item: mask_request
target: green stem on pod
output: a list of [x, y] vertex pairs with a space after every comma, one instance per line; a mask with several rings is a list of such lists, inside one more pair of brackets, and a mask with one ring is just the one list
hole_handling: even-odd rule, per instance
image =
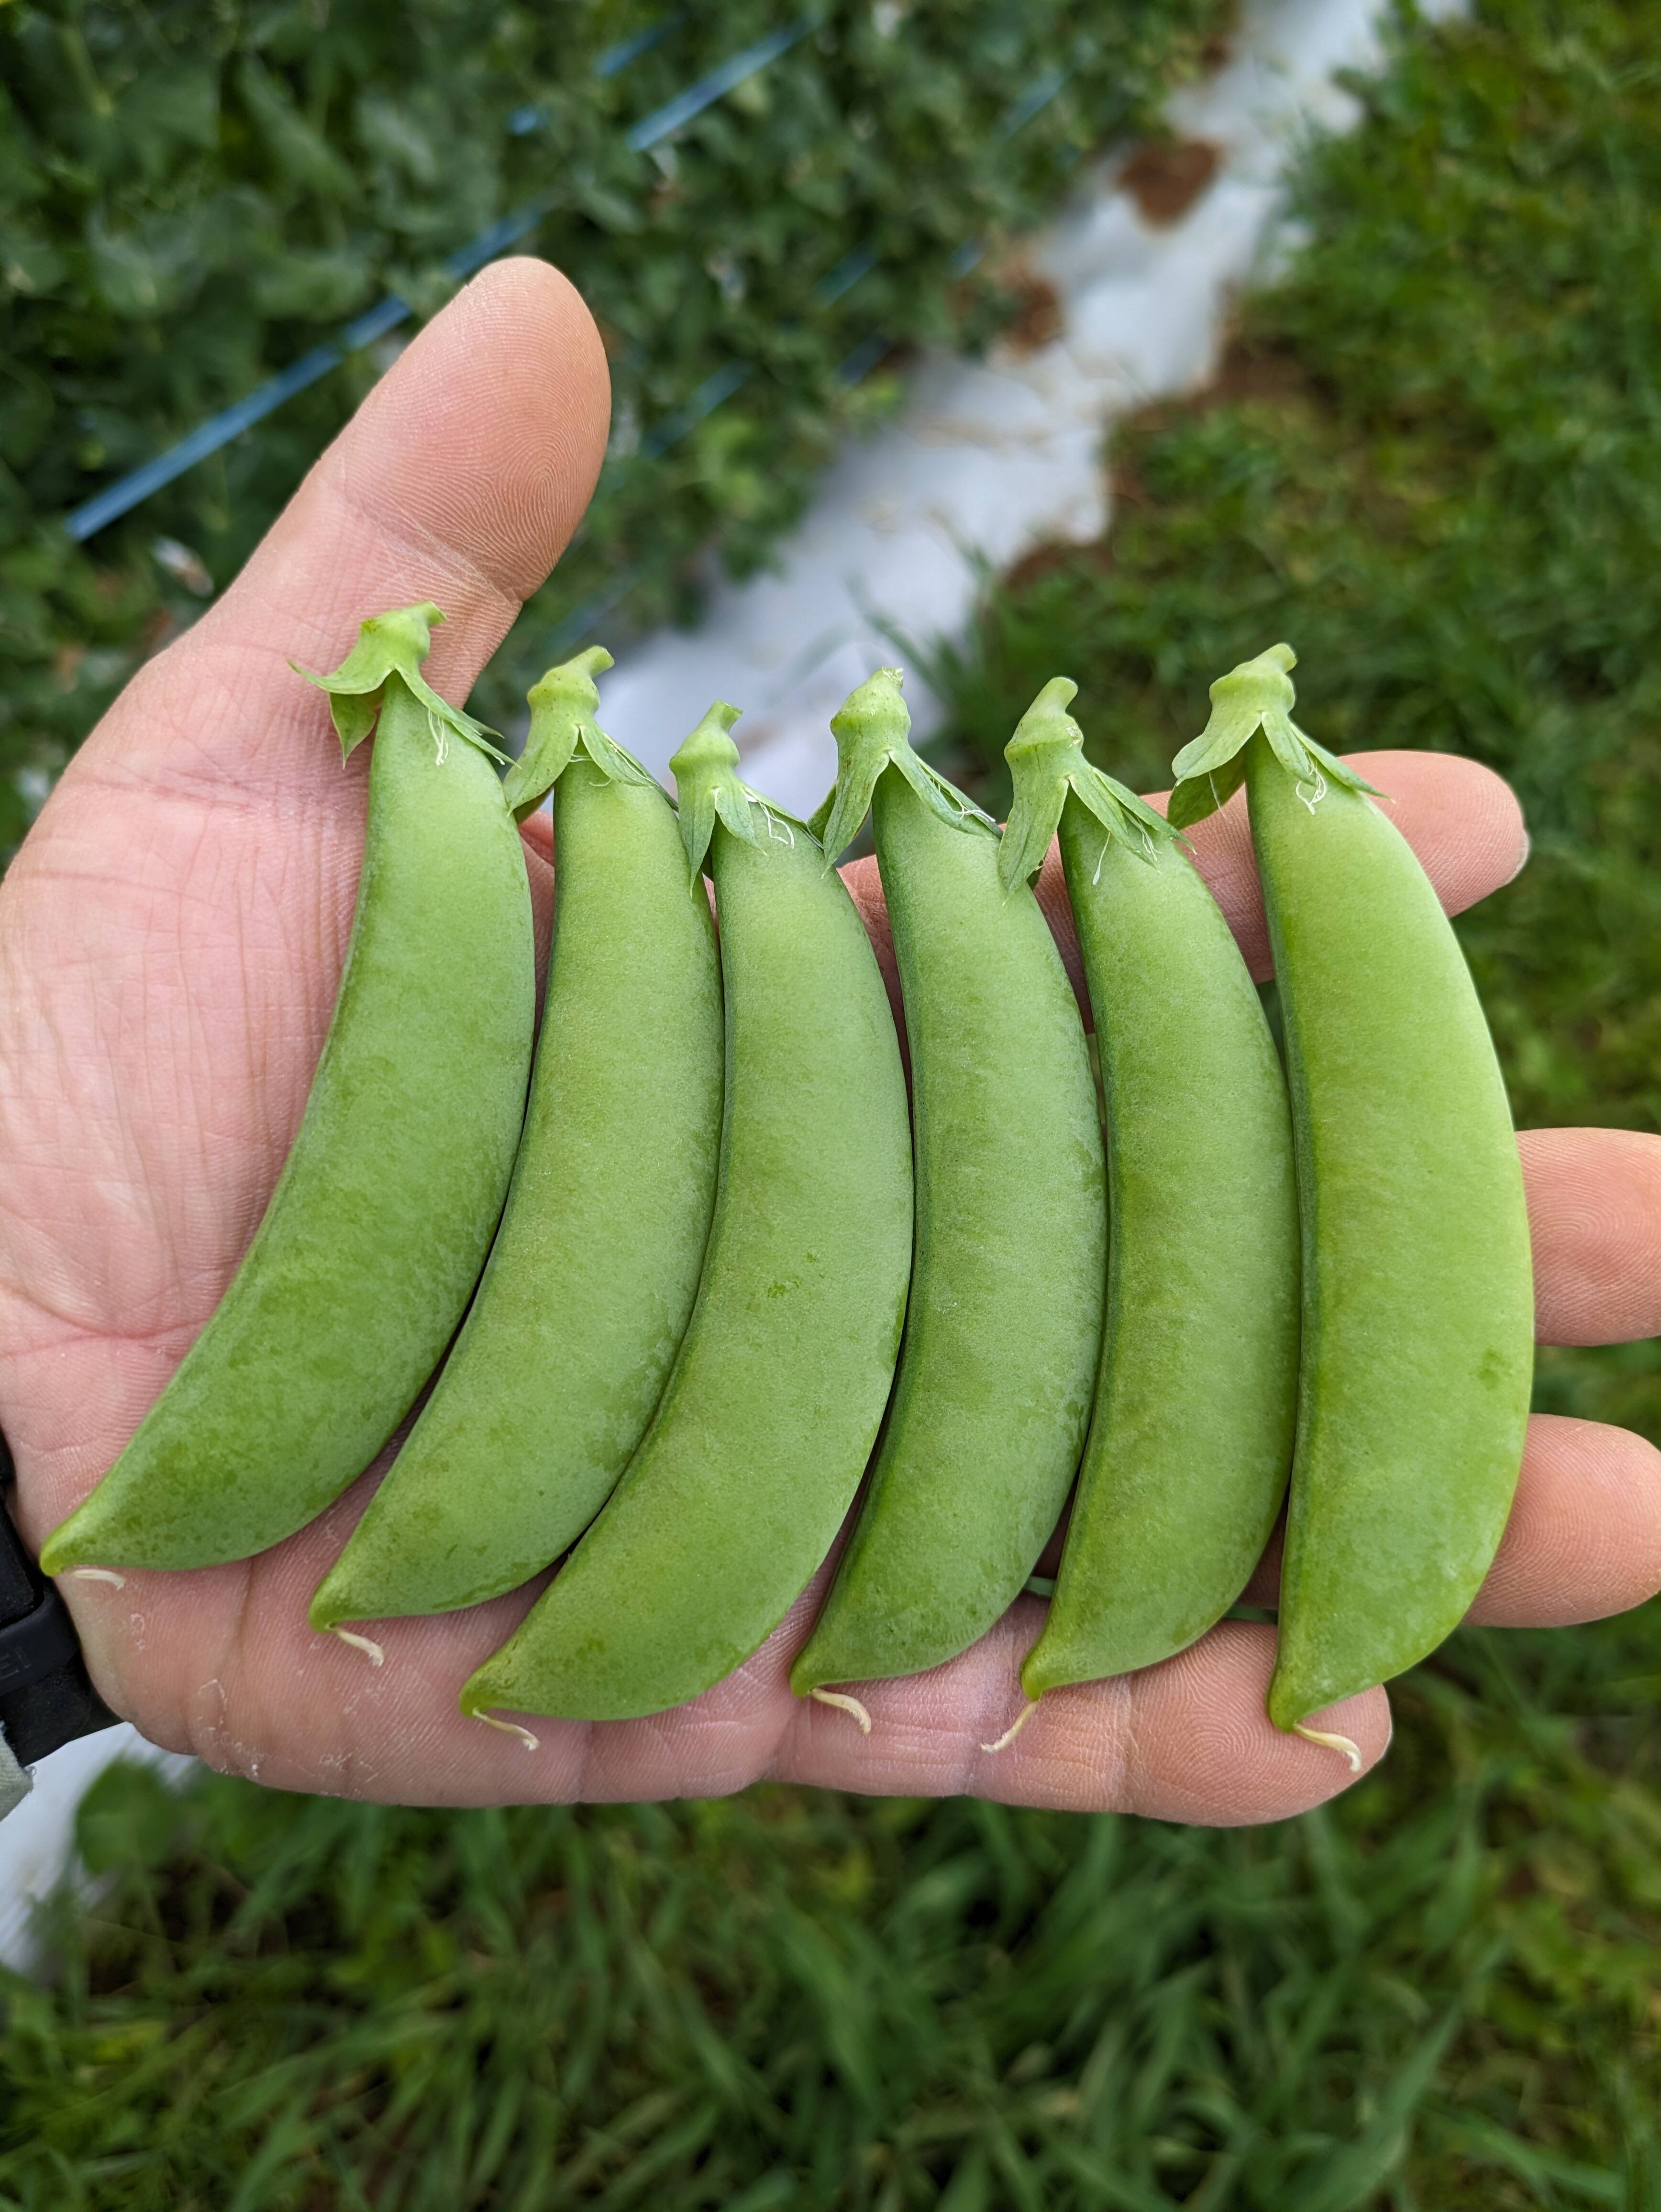
[[689, 896], [677, 816], [659, 785], [597, 726], [595, 676], [611, 662], [597, 647], [549, 672], [531, 691], [532, 724], [525, 750], [503, 789], [521, 817], [552, 789], [557, 836], [557, 907], [543, 1017], [526, 1118], [502, 1219], [472, 1306], [424, 1408], [344, 1550], [311, 1602], [312, 1626], [465, 1607], [522, 1583], [571, 1546], [605, 1503], [651, 1419], [691, 1314], [712, 1213], [721, 1120], [722, 1024], [719, 957], [707, 898]]
[[911, 1250], [911, 1170], [904, 1073], [881, 974], [854, 903], [810, 832], [743, 785], [730, 730], [737, 710], [717, 704], [674, 757], [682, 831], [694, 882], [707, 864], [716, 890], [725, 1005], [726, 1072], [721, 1160], [715, 1212], [695, 1309], [654, 1421], [611, 1499], [514, 1637], [464, 1686], [462, 1710], [485, 1718], [492, 1708], [600, 1721], [654, 1714], [699, 1693], [740, 1664], [778, 1624], [827, 1553], [855, 1492], [887, 1401], [899, 1339]]
[[598, 644], [549, 669], [526, 695], [532, 719], [523, 750], [503, 779], [503, 794], [516, 820], [524, 820], [553, 791], [574, 760], [581, 756], [609, 783], [659, 788], [642, 764], [600, 729], [596, 720], [599, 702], [594, 678], [614, 665], [610, 653]]
[[1091, 1424], [1054, 1599], [1021, 1677], [1026, 1695], [1156, 1664], [1203, 1635], [1238, 1597], [1272, 1531], [1285, 1491], [1294, 1420], [1298, 1346], [1298, 1229], [1290, 1117], [1281, 1068], [1257, 994], [1221, 911], [1166, 819], [1089, 763], [1069, 708], [1077, 687], [1059, 678], [1044, 686], [1006, 750], [1015, 787], [1002, 857], [1012, 879], [1036, 872], [1057, 829], [1097, 1032], [1108, 1134], [1110, 1243], [1105, 1326]]
[[165, 1390], [99, 1487], [47, 1540], [42, 1563], [52, 1574], [81, 1563], [180, 1568], [245, 1558], [275, 1543], [313, 1517], [363, 1470], [404, 1418], [457, 1328], [488, 1250], [508, 1183], [522, 1118], [535, 1013], [534, 948], [525, 859], [480, 726], [437, 696], [419, 672], [437, 609], [423, 605], [371, 619], [344, 665], [321, 683], [346, 756], [374, 729], [363, 860], [353, 929], [332, 1018], [297, 1135], [257, 1232], [228, 1288]]
[[1528, 1219], [1505, 1089], [1478, 998], [1451, 927], [1415, 857], [1360, 777], [1291, 723], [1293, 652], [1280, 645], [1214, 684], [1211, 723], [1177, 758], [1171, 820], [1196, 822], [1244, 780], [1284, 1018], [1301, 1220], [1303, 1321], [1298, 1420], [1269, 1717], [1291, 1729], [1341, 1698], [1386, 1680], [1431, 1651], [1462, 1619], [1503, 1534], [1521, 1458], [1531, 1378], [1533, 1305]]
[[1001, 883], [996, 828], [911, 751], [898, 671], [881, 670], [851, 696], [833, 721], [842, 767], [825, 817], [829, 851], [852, 836], [870, 805], [899, 974], [912, 1069], [916, 1188], [916, 1257], [899, 1370], [867, 1498], [822, 1613], [790, 1678], [799, 1695], [833, 1684], [911, 1674], [952, 1658], [995, 1624], [1020, 1590], [1061, 1515], [1082, 1446], [1099, 1345], [1105, 1261], [1104, 1167], [1094, 1085], [1078, 1006], [1049, 927], [1029, 888]]
[[420, 671], [430, 648], [430, 628], [445, 619], [441, 611], [430, 602], [367, 618], [360, 626], [359, 641], [338, 669], [322, 676], [290, 662], [296, 673], [329, 695], [331, 716], [341, 744], [343, 763], [376, 726], [388, 681], [395, 678], [424, 713], [438, 763], [443, 763], [452, 736], [501, 765], [508, 757], [488, 740], [495, 733], [433, 691]]

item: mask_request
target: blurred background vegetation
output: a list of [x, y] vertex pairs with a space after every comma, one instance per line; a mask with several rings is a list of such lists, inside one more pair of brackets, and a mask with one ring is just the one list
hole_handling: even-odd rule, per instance
[[[76, 506], [395, 294], [424, 319], [456, 289], [443, 261], [490, 225], [537, 204], [546, 210], [519, 241], [569, 272], [599, 317], [614, 378], [614, 429], [606, 473], [579, 543], [526, 613], [474, 703], [491, 720], [513, 714], [573, 610], [629, 592], [617, 618], [644, 623], [689, 611], [712, 553], [742, 574], [796, 516], [841, 434], [892, 403], [894, 379], [860, 373], [918, 340], [975, 344], [1018, 309], [1000, 249], [1050, 206], [1079, 156], [1147, 123], [1167, 85], [1202, 64], [1221, 0], [721, 0], [684, 8], [598, 0], [535, 7], [484, 0], [18, 0], [0, 9], [0, 859], [65, 758], [134, 667], [223, 586], [413, 326], [389, 331], [81, 549], [61, 527]], [[629, 128], [770, 34], [797, 30], [794, 44], [646, 151], [630, 149]], [[742, 406], [710, 406], [742, 377]]]
[[[452, 1815], [283, 1799], [211, 1778], [176, 1796], [150, 1776], [113, 1771], [82, 1812], [83, 1855], [108, 1883], [95, 1905], [55, 1909], [52, 1984], [8, 1982], [0, 2068], [0, 2204], [35, 2209], [618, 2207], [1050, 2212], [1507, 2212], [1531, 2206], [1660, 2209], [1661, 1611], [1624, 1620], [1567, 1633], [1465, 1632], [1397, 1687], [1396, 1744], [1381, 1770], [1324, 1813], [1250, 1833], [766, 1790], [721, 1804]], [[1128, 424], [1106, 457], [1120, 493], [1106, 544], [1043, 551], [989, 585], [975, 635], [931, 657], [955, 708], [947, 754], [995, 800], [1002, 740], [1040, 680], [1065, 668], [1103, 761], [1147, 786], [1202, 720], [1208, 679], [1281, 635], [1299, 649], [1299, 720], [1332, 746], [1426, 745], [1476, 753], [1518, 783], [1536, 840], [1524, 875], [1460, 924], [1493, 1014], [1520, 1119], [1657, 1126], [1661, 738], [1661, 0], [1478, 0], [1469, 20], [1429, 29], [1406, 18], [1354, 137], [1310, 149], [1297, 183], [1301, 242], [1280, 282], [1247, 302], [1216, 389]], [[1651, 1346], [1544, 1357], [1540, 1402], [1661, 1433], [1661, 1364]]]

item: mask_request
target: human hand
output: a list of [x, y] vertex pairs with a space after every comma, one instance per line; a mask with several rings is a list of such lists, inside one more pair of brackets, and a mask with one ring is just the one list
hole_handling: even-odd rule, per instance
[[[332, 665], [368, 611], [431, 598], [448, 611], [427, 672], [458, 702], [564, 544], [593, 486], [605, 436], [606, 373], [592, 325], [570, 289], [542, 264], [514, 260], [488, 270], [411, 346], [310, 477], [244, 574], [194, 629], [141, 672], [74, 761], [0, 890], [0, 1420], [17, 1460], [19, 1522], [35, 1548], [110, 1465], [212, 1310], [252, 1236], [300, 1119], [344, 956], [362, 845], [366, 755], [341, 769], [323, 703], [288, 665]], [[822, 1575], [763, 1650], [728, 1680], [677, 1712], [629, 1724], [539, 1723], [537, 1753], [460, 1716], [456, 1690], [524, 1613], [526, 1592], [459, 1614], [377, 1626], [385, 1667], [307, 1627], [306, 1602], [365, 1503], [378, 1468], [308, 1528], [252, 1561], [179, 1574], [128, 1571], [122, 1586], [70, 1576], [63, 1583], [100, 1692], [155, 1741], [281, 1787], [446, 1804], [717, 1794], [764, 1777], [907, 1795], [957, 1792], [1213, 1822], [1274, 1819], [1323, 1800], [1348, 1780], [1341, 1759], [1270, 1728], [1262, 1711], [1274, 1632], [1226, 1621], [1183, 1656], [1135, 1676], [1051, 1694], [1007, 1751], [982, 1753], [1019, 1709], [1018, 1665], [1039, 1622], [1027, 1598], [970, 1653], [926, 1676], [863, 1690], [874, 1730], [789, 1694], [787, 1669], [823, 1589]], [[1588, 1423], [1536, 1419], [1511, 1528], [1473, 1617], [1512, 1623], [1565, 1623], [1621, 1609], [1661, 1586], [1661, 1456], [1640, 1437]], [[1524, 1137], [1543, 1341], [1596, 1343], [1661, 1331], [1661, 1139], [1585, 1130]], [[1517, 806], [1499, 781], [1469, 763], [1404, 753], [1363, 757], [1452, 911], [1508, 880], [1525, 850]], [[1259, 974], [1267, 957], [1250, 843], [1237, 805], [1192, 833], [1201, 862]], [[1337, 1707], [1330, 1723], [1377, 1759], [1389, 1735], [1383, 1691]], [[545, 945], [552, 899], [547, 825], [526, 825], [526, 860]], [[873, 864], [847, 872], [881, 952], [889, 949]], [[1039, 893], [1071, 957], [1064, 892], [1052, 858]]]

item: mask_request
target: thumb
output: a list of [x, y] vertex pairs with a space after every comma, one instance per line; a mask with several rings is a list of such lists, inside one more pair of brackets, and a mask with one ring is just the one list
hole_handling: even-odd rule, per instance
[[604, 458], [610, 380], [593, 320], [570, 283], [547, 264], [520, 257], [487, 267], [418, 335], [318, 461], [236, 580], [185, 637], [141, 670], [65, 774], [65, 801], [82, 778], [166, 787], [185, 782], [198, 799], [219, 785], [241, 803], [268, 804], [315, 781], [319, 757], [305, 738], [325, 711], [319, 696], [295, 680], [288, 661], [324, 670], [344, 657], [364, 617], [392, 606], [432, 599], [446, 611], [427, 671], [436, 687], [460, 702], [528, 595], [543, 582], [581, 517]]

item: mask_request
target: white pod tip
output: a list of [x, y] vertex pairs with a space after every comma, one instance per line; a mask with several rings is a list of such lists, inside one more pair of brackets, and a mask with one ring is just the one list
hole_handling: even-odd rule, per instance
[[495, 1730], [519, 1738], [523, 1749], [529, 1753], [539, 1749], [539, 1738], [531, 1731], [516, 1723], [496, 1717], [484, 1711], [474, 1711], [470, 1717]]
[[849, 1714], [855, 1720], [861, 1734], [867, 1736], [872, 1733], [872, 1720], [868, 1711], [861, 1702], [850, 1695], [816, 1687], [808, 1692], [812, 1699]]
[[1294, 1724], [1292, 1732], [1312, 1743], [1340, 1753], [1347, 1759], [1352, 1775], [1358, 1776], [1363, 1771], [1364, 1761], [1360, 1749], [1354, 1741], [1342, 1735], [1313, 1729], [1301, 1724]]
[[1025, 1704], [1013, 1723], [995, 1742], [981, 1744], [982, 1752], [990, 1754], [1001, 1753], [1011, 1744], [1019, 1734], [1037, 1708], [1038, 1701], [1033, 1700]]

